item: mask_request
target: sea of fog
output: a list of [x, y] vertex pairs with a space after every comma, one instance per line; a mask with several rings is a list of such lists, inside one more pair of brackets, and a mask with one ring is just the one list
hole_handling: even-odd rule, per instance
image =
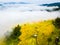
[[[59, 15], [60, 15], [60, 13], [59, 13], [60, 11], [54, 11], [50, 12], [44, 10], [47, 9], [52, 10], [53, 8], [57, 8], [55, 7], [45, 7], [39, 6], [35, 4], [29, 4], [21, 5], [23, 4], [19, 5], [10, 5], [0, 6], [0, 37], [1, 37], [8, 34], [11, 30], [12, 31], [13, 28], [12, 27], [17, 24], [23, 24], [29, 22], [30, 23], [40, 21], [51, 19], [56, 19], [54, 18], [60, 17]], [[7, 32], [8, 32], [8, 33], [7, 34]]]

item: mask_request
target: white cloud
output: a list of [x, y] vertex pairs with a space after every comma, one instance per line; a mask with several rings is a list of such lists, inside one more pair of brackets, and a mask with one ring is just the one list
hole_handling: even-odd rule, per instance
[[23, 1], [21, 0], [0, 0], [0, 2], [11, 2], [12, 1], [16, 2]]
[[[12, 30], [11, 27], [12, 26], [16, 24], [20, 24], [28, 22], [34, 22], [43, 20], [54, 19], [58, 16], [59, 16], [60, 13], [58, 11], [54, 12], [40, 11], [41, 9], [46, 10], [44, 9], [49, 9], [50, 10], [54, 8], [59, 8], [57, 7], [43, 7], [39, 6], [36, 4], [25, 4], [27, 5], [17, 4], [19, 5], [15, 4], [17, 5], [5, 5], [5, 8], [3, 7], [5, 9], [1, 10], [0, 11], [0, 36], [3, 35], [5, 35], [3, 34], [10, 30], [11, 31]], [[33, 11], [28, 11], [31, 10]]]
[[13, 1], [18, 2], [20, 1], [21, 3], [21, 1], [26, 2], [34, 3], [35, 4], [39, 4], [48, 3], [59, 2], [60, 2], [60, 0], [0, 0], [0, 2], [9, 2]]
[[44, 6], [40, 6], [36, 4], [4, 4], [3, 2], [3, 6], [0, 7], [0, 10], [4, 10], [7, 11], [5, 10], [9, 11], [7, 10], [12, 11], [10, 10], [19, 11], [39, 11], [48, 9], [51, 10], [54, 8], [59, 8], [56, 6], [50, 7]]
[[43, 12], [39, 11], [27, 12], [22, 12], [14, 11], [16, 12], [12, 11], [5, 11], [7, 12], [4, 11], [0, 12], [0, 36], [3, 35], [5, 35], [3, 34], [10, 30], [11, 32], [12, 27], [10, 27], [16, 24], [20, 24], [28, 22], [34, 22], [43, 20], [54, 19], [58, 16], [59, 13], [60, 15], [60, 13], [56, 12], [51, 12], [41, 11]]

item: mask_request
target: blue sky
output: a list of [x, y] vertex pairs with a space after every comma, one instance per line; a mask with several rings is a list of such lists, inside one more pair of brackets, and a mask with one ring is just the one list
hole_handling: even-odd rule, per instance
[[47, 3], [59, 2], [60, 2], [60, 0], [0, 0], [0, 2], [13, 2], [11, 1], [20, 2], [28, 2], [36, 4], [40, 4]]

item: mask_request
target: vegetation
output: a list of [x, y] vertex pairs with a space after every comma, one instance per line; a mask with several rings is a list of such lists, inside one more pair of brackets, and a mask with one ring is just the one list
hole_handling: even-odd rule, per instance
[[22, 28], [18, 25], [13, 29], [13, 32], [11, 32], [10, 36], [7, 36], [6, 39], [5, 43], [6, 41], [6, 45], [17, 45], [20, 40], [18, 38], [21, 34], [20, 29]]
[[[19, 39], [21, 39], [21, 42], [18, 45], [31, 45], [29, 42], [32, 41], [31, 43], [35, 43], [33, 45], [48, 45], [48, 42], [50, 42], [52, 39], [50, 40], [51, 37], [50, 36], [52, 32], [54, 32], [54, 29], [55, 29], [54, 25], [52, 24], [52, 20], [48, 20], [48, 21], [37, 22], [37, 23], [29, 24], [29, 23], [25, 24], [21, 26], [21, 32], [22, 34], [20, 35]], [[34, 37], [34, 35], [37, 35], [37, 37]], [[47, 42], [47, 38], [49, 38]], [[35, 40], [34, 40], [35, 39]], [[32, 40], [33, 40], [33, 41]], [[37, 43], [37, 44], [36, 44]]]
[[52, 23], [58, 28], [60, 28], [60, 18], [56, 18], [54, 22]]
[[60, 45], [60, 18], [56, 18], [55, 20], [48, 20], [39, 22], [29, 23], [24, 24], [20, 26], [18, 25], [14, 28], [12, 34], [11, 32], [10, 36], [7, 36], [5, 41], [6, 43], [6, 45]]
[[[21, 28], [21, 33], [22, 33], [19, 38], [20, 40], [21, 38], [21, 43], [20, 41], [18, 45], [56, 45], [60, 45], [60, 27], [59, 29], [60, 25], [60, 19], [58, 18], [54, 19], [56, 20], [49, 20], [35, 23], [31, 24], [27, 23], [22, 25]], [[35, 38], [34, 35], [37, 35]], [[57, 38], [58, 36], [58, 40]], [[35, 40], [34, 41], [34, 39], [35, 39]], [[33, 41], [32, 42], [32, 40], [33, 40]], [[30, 43], [30, 41], [31, 41], [31, 42]], [[33, 43], [34, 44], [32, 44], [32, 43]]]

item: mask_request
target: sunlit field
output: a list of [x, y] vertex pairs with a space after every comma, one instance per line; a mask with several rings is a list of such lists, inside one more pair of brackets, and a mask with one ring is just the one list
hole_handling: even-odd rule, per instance
[[19, 24], [13, 27], [15, 28], [11, 29], [14, 30], [9, 34], [11, 35], [7, 35], [3, 38], [1, 38], [0, 45], [60, 45], [60, 40], [59, 42], [60, 38], [60, 18], [57, 18], [53, 20], [47, 20], [41, 21], [30, 23], [26, 22], [28, 23], [23, 24]]

